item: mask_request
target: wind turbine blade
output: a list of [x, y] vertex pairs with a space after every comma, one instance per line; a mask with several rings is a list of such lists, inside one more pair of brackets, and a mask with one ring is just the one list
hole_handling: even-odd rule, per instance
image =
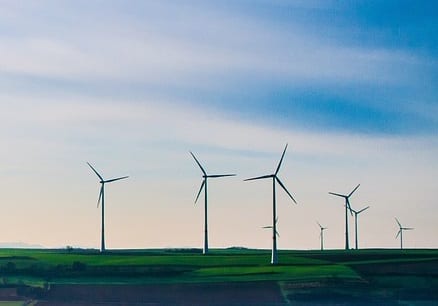
[[329, 193], [329, 194], [341, 197], [346, 198], [347, 196], [341, 194], [330, 192]]
[[198, 160], [192, 152], [190, 150], [190, 153], [198, 165], [205, 176], [207, 175], [206, 172]]
[[236, 174], [224, 174], [222, 175], [207, 175], [208, 178], [216, 178], [225, 177], [236, 176]]
[[272, 228], [272, 226], [263, 226], [265, 227], [261, 227], [265, 229]]
[[400, 228], [402, 227], [402, 226], [398, 219], [396, 217], [395, 219]]
[[281, 181], [276, 175], [275, 178], [280, 185], [289, 196], [293, 201], [296, 205], [297, 203], [296, 201], [286, 188]]
[[97, 204], [97, 206], [98, 208], [102, 197], [103, 191], [103, 184], [100, 189], [98, 201]]
[[348, 201], [348, 205], [344, 205], [344, 206], [348, 206], [347, 207], [350, 212], [351, 213], [358, 214], [358, 212], [351, 208], [351, 206]]
[[359, 188], [360, 184], [358, 184], [354, 189], [351, 193], [350, 191], [350, 194], [347, 196], [349, 197]]
[[356, 213], [358, 214], [368, 209], [370, 206], [368, 206], [359, 211]]
[[279, 235], [278, 231], [276, 231], [276, 235], [279, 237], [280, 237], [280, 233]]
[[286, 144], [286, 145], [283, 152], [280, 160], [276, 170], [275, 173], [275, 175], [277, 175], [280, 169], [285, 153], [288, 146], [288, 144]]
[[106, 183], [108, 183], [124, 179], [128, 178], [130, 176], [124, 176], [122, 177], [116, 178], [104, 181]]
[[272, 175], [266, 175], [262, 176], [256, 177], [245, 179], [244, 180], [244, 181], [248, 181], [262, 179], [271, 178], [274, 176]]
[[349, 210], [351, 216], [353, 216], [353, 211], [354, 211], [351, 207], [351, 206], [349, 202], [349, 198], [347, 197], [345, 197], [347, 209]]
[[414, 230], [414, 228], [401, 228], [404, 230]]
[[205, 178], [202, 182], [202, 183], [198, 192], [197, 196], [195, 200], [195, 205], [201, 193], [203, 188], [204, 188], [205, 182]]
[[102, 182], [103, 180], [102, 176], [95, 170], [95, 169], [88, 161], [87, 163], [89, 166], [99, 178]]
[[400, 234], [402, 230], [403, 229], [400, 229], [397, 234], [395, 238], [399, 238], [398, 237]]
[[319, 222], [317, 220], [317, 223], [322, 230], [323, 228]]

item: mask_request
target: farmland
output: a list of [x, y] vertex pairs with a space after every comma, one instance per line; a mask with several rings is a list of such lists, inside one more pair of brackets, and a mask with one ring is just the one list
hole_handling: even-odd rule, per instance
[[[201, 305], [206, 303], [219, 305], [248, 303], [254, 305], [256, 300], [261, 305], [284, 305], [311, 300], [317, 302], [337, 301], [373, 303], [377, 302], [388, 303], [420, 301], [427, 304], [438, 301], [438, 250], [362, 250], [341, 251], [337, 250], [319, 251], [279, 251], [280, 264], [275, 266], [269, 265], [270, 251], [241, 249], [213, 249], [209, 255], [205, 256], [195, 249], [143, 250], [118, 250], [100, 254], [94, 250], [51, 250], [1, 249], [0, 254], [0, 284], [3, 289], [17, 288], [17, 299], [40, 301], [37, 305], [61, 305], [60, 300], [87, 303], [87, 299], [104, 299], [100, 302], [140, 303], [145, 301], [168, 305], [173, 304]], [[216, 295], [221, 296], [227, 300], [210, 299]], [[83, 292], [94, 292], [93, 297]]]

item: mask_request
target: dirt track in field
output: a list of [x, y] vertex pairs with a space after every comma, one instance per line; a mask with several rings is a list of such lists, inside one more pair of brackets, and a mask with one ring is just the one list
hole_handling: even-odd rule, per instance
[[278, 306], [287, 305], [283, 298], [279, 285], [275, 282], [254, 282], [250, 283], [219, 283], [160, 285], [53, 285], [46, 296], [38, 302], [37, 306], [47, 306], [52, 305], [65, 306], [76, 305], [80, 306], [89, 305], [164, 305], [187, 306], [208, 305], [217, 306], [228, 305], [232, 306], [237, 305], [271, 306], [278, 305]]

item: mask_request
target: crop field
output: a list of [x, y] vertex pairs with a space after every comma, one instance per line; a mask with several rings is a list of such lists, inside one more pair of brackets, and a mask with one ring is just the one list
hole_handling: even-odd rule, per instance
[[438, 250], [394, 250], [372, 249], [368, 250], [286, 251], [279, 251], [279, 264], [275, 266], [270, 265], [270, 250], [227, 249], [213, 250], [206, 256], [196, 249], [142, 250], [115, 250], [101, 254], [95, 250], [54, 250], [0, 249], [0, 305], [92, 305], [98, 303], [114, 305], [209, 305], [291, 305], [311, 302], [317, 305], [344, 304], [381, 304], [408, 305], [412, 304], [433, 305], [438, 302]]

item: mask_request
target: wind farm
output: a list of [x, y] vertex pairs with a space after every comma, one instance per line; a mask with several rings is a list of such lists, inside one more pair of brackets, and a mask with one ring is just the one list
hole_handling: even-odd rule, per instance
[[[72, 305], [80, 303], [85, 295], [89, 303], [102, 304], [123, 300], [125, 305], [136, 305], [142, 302], [178, 305], [182, 302], [197, 305], [210, 305], [212, 296], [217, 295], [214, 305], [227, 305], [234, 303], [245, 305], [286, 305], [308, 301], [319, 303], [329, 297], [329, 301], [339, 300], [348, 303], [392, 303], [408, 292], [409, 296], [401, 299], [407, 303], [415, 303], [421, 300], [432, 301], [438, 298], [433, 288], [438, 288], [437, 278], [438, 254], [437, 249], [403, 249], [403, 232], [414, 228], [404, 226], [395, 218], [399, 230], [395, 238], [400, 238], [400, 250], [372, 248], [359, 248], [358, 216], [371, 207], [354, 210], [349, 199], [361, 185], [359, 184], [347, 195], [332, 192], [328, 193], [345, 199], [345, 249], [327, 247], [324, 238], [324, 231], [329, 228], [318, 223], [320, 245], [319, 249], [305, 250], [279, 249], [277, 243], [279, 238], [276, 189], [277, 183], [293, 203], [297, 202], [278, 175], [284, 160], [288, 145], [286, 143], [274, 173], [248, 178], [243, 181], [272, 179], [272, 224], [261, 228], [271, 230], [272, 240], [272, 250], [244, 247], [210, 248], [208, 237], [208, 179], [230, 177], [237, 174], [209, 174], [193, 152], [189, 152], [202, 174], [202, 181], [194, 202], [198, 201], [204, 191], [204, 248], [187, 248], [107, 249], [105, 242], [105, 184], [129, 178], [125, 176], [106, 179], [87, 161], [89, 167], [99, 179], [100, 186], [97, 207], [101, 207], [101, 244], [99, 250], [70, 247], [59, 249], [0, 249], [0, 274], [6, 276], [0, 284], [0, 302], [18, 301], [16, 305], [25, 305], [30, 300], [36, 305], [65, 305], [66, 298]], [[354, 216], [355, 250], [351, 251], [349, 245], [348, 216]], [[431, 286], [410, 286], [412, 274]], [[211, 292], [200, 299], [199, 293], [206, 291]], [[285, 215], [283, 220], [290, 220], [291, 216]], [[385, 280], [393, 274], [393, 280]], [[131, 292], [127, 298], [125, 291]], [[237, 287], [240, 293], [236, 294]]]
[[0, 306], [84, 306], [88, 305], [165, 306], [210, 306], [373, 305], [436, 305], [438, 300], [438, 214], [436, 181], [438, 172], [438, 1], [329, 1], [325, 0], [141, 1], [31, 1], [1, 0], [0, 5], [0, 235]]
[[[272, 250], [241, 247], [211, 248], [208, 243], [208, 179], [234, 176], [237, 174], [209, 174], [192, 151], [189, 152], [202, 174], [202, 182], [195, 199], [195, 205], [204, 191], [204, 248], [118, 249], [107, 249], [105, 242], [105, 184], [129, 178], [125, 176], [106, 179], [87, 161], [89, 167], [99, 179], [100, 186], [97, 206], [101, 208], [101, 246], [99, 250], [70, 247], [59, 249], [0, 249], [0, 273], [3, 277], [3, 286], [0, 282], [0, 303], [15, 301], [13, 305], [24, 305], [31, 301], [36, 305], [75, 305], [83, 302], [85, 296], [88, 303], [105, 304], [120, 301], [127, 305], [137, 305], [145, 302], [160, 305], [212, 305], [212, 297], [216, 295], [214, 305], [227, 305], [231, 303], [246, 305], [287, 305], [309, 301], [320, 303], [328, 298], [329, 303], [336, 300], [347, 303], [384, 304], [402, 300], [407, 303], [416, 303], [420, 301], [432, 302], [438, 298], [436, 294], [437, 283], [438, 249], [403, 249], [403, 232], [414, 228], [404, 226], [395, 218], [399, 230], [395, 238], [400, 237], [400, 250], [372, 248], [359, 248], [358, 216], [371, 207], [354, 210], [349, 199], [361, 185], [357, 185], [348, 195], [329, 192], [329, 194], [344, 198], [346, 211], [346, 249], [326, 247], [323, 232], [329, 228], [317, 222], [320, 230], [320, 248], [311, 250], [279, 249], [277, 243], [279, 238], [276, 189], [277, 183], [293, 203], [297, 202], [278, 175], [284, 160], [288, 145], [286, 144], [274, 173], [248, 178], [243, 181], [272, 179], [272, 225], [261, 227], [272, 232]], [[348, 242], [348, 212], [354, 215], [355, 229], [355, 250], [351, 252]], [[411, 285], [413, 276], [427, 286]], [[283, 220], [289, 221], [292, 216], [284, 215]], [[208, 292], [200, 296], [200, 292]]]

